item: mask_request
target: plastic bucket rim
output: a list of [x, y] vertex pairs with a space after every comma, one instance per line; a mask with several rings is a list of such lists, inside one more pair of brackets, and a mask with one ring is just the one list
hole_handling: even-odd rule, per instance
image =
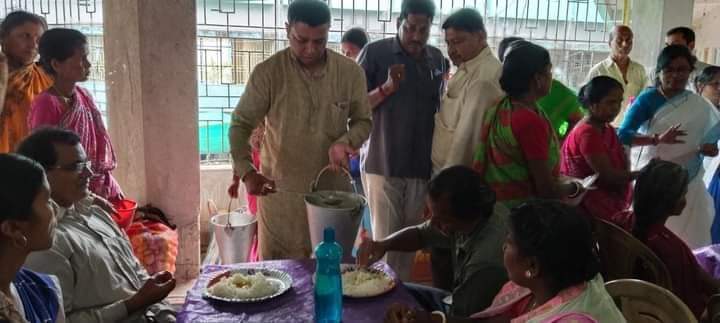
[[[223, 227], [227, 227], [227, 220], [221, 221], [215, 220], [223, 216], [227, 216], [233, 213], [231, 212], [229, 213], [220, 213], [210, 217], [210, 224], [214, 226]], [[229, 227], [237, 228], [250, 226], [257, 223], [257, 217], [255, 216], [244, 214], [240, 214], [240, 216], [246, 216], [251, 220], [248, 222], [243, 222], [243, 224], [236, 224], [231, 222]]]
[[[359, 209], [367, 207], [368, 202], [366, 197], [358, 193], [342, 191], [321, 190], [310, 193], [306, 194], [303, 199], [306, 205], [319, 208], [340, 211], [350, 211]], [[315, 204], [308, 200], [309, 195], [315, 193], [319, 193], [321, 192], [339, 192], [353, 195], [361, 201], [360, 205], [354, 207], [346, 208], [336, 208], [319, 205]]]

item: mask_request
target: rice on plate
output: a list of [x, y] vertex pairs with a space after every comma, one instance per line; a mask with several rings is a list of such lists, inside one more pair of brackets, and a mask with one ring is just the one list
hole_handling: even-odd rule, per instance
[[383, 271], [372, 269], [353, 268], [342, 272], [342, 279], [343, 295], [351, 297], [370, 297], [382, 294], [393, 288], [395, 283], [393, 279]]
[[272, 283], [261, 271], [254, 274], [248, 275], [241, 273], [236, 273], [228, 277], [224, 277], [218, 282], [208, 288], [208, 292], [214, 296], [229, 299], [249, 299], [266, 297], [274, 294], [278, 291], [280, 287]]

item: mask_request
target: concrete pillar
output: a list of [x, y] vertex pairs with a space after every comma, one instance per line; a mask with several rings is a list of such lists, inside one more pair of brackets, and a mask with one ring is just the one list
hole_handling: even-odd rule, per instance
[[632, 0], [631, 19], [630, 25], [635, 35], [634, 40], [634, 48], [631, 56], [636, 60], [640, 62], [649, 70], [654, 68], [658, 54], [664, 46], [664, 40], [665, 34], [669, 29], [679, 26], [691, 26], [692, 23], [694, 0]]
[[106, 0], [103, 4], [105, 60], [109, 127], [119, 162], [115, 175], [129, 197], [138, 200], [140, 204], [150, 203], [164, 210], [178, 229], [180, 242], [176, 276], [180, 279], [194, 278], [200, 269], [199, 248], [200, 244], [198, 219], [200, 199], [200, 176], [199, 172], [196, 49], [196, 0]]
[[665, 32], [674, 27], [683, 26], [692, 27], [693, 11], [695, 0], [664, 0], [664, 6], [662, 30], [661, 38], [664, 40]]
[[[631, 57], [641, 63], [649, 70], [653, 68], [662, 45], [660, 35], [665, 33], [662, 30], [662, 16], [664, 8], [663, 0], [636, 0], [632, 2], [631, 17], [631, 27], [634, 33], [634, 45]], [[647, 17], [657, 17], [652, 20]]]

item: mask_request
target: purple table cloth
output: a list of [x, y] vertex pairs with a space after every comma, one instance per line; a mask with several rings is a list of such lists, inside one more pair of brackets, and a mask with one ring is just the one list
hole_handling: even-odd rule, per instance
[[[281, 260], [229, 265], [213, 265], [205, 266], [192, 289], [188, 292], [185, 303], [177, 317], [177, 322], [314, 322], [313, 275], [315, 271], [315, 262], [311, 260]], [[285, 271], [293, 277], [293, 287], [284, 294], [274, 299], [254, 304], [231, 304], [206, 300], [202, 295], [208, 280], [220, 272], [234, 268], [270, 268]], [[343, 322], [382, 322], [387, 308], [391, 303], [399, 303], [414, 307], [419, 307], [417, 303], [401, 283], [388, 293], [374, 298], [358, 299], [343, 298]], [[381, 264], [384, 270], [395, 277], [395, 273], [385, 264]]]
[[703, 269], [717, 279], [720, 279], [720, 244], [716, 244], [696, 249], [693, 252], [698, 262]]

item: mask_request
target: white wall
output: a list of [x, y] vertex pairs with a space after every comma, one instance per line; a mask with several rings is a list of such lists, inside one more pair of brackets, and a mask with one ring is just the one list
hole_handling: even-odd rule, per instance
[[666, 31], [672, 28], [680, 26], [692, 26], [695, 3], [695, 0], [632, 0], [631, 19], [631, 27], [635, 33], [634, 42], [634, 48], [631, 56], [645, 66], [650, 71], [654, 68], [658, 54], [664, 46], [664, 39]]
[[[664, 38], [664, 33], [671, 28], [681, 26], [686, 26], [690, 27], [692, 25], [693, 11], [695, 0], [665, 0], [664, 4], [663, 21], [661, 38]], [[635, 0], [638, 1], [657, 1], [655, 0]]]
[[720, 37], [717, 36], [720, 29], [720, 0], [713, 1], [704, 1], [696, 3], [693, 20], [693, 27], [696, 32], [696, 55], [703, 61], [713, 64], [720, 64]]
[[197, 103], [196, 34], [195, 0], [123, 0], [106, 2], [104, 10], [107, 94], [109, 114], [109, 128], [119, 160], [115, 176], [126, 191], [141, 204], [149, 202], [163, 209], [178, 227], [179, 243], [176, 277], [182, 280], [198, 276], [200, 261], [200, 249], [198, 219], [200, 188]]

